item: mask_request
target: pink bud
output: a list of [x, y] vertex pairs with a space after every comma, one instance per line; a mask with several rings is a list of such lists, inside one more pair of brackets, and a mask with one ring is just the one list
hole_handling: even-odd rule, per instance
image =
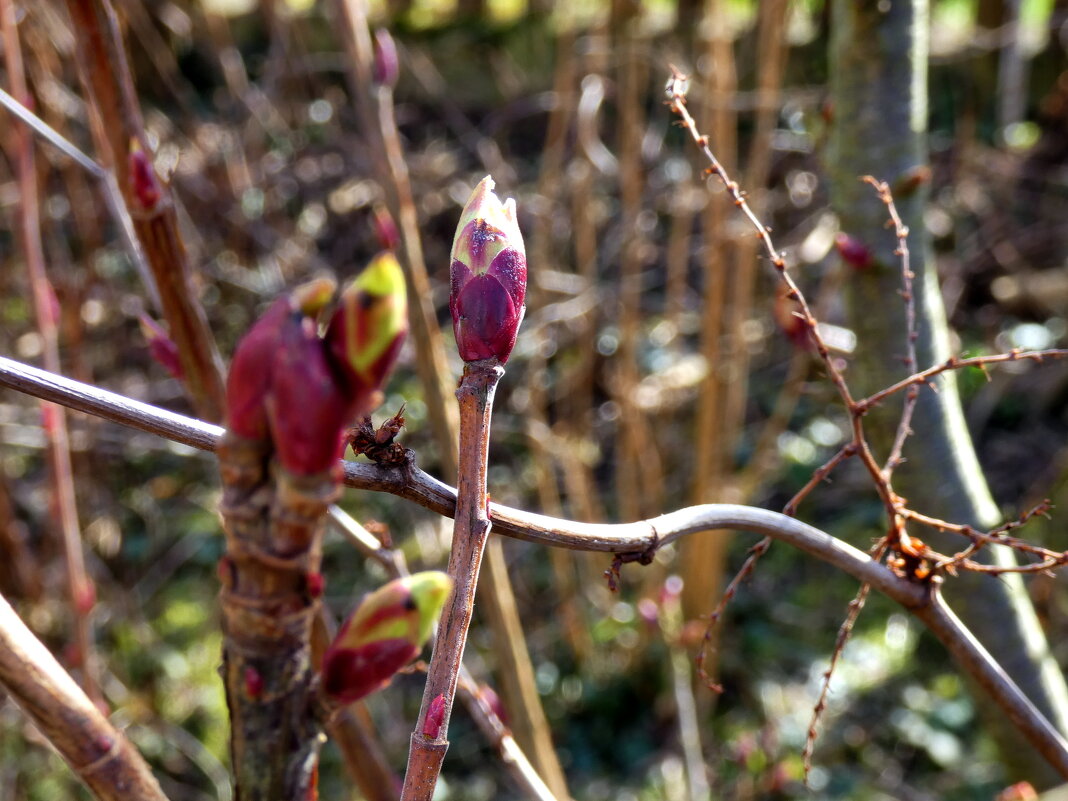
[[396, 45], [392, 37], [385, 28], [375, 29], [374, 39], [373, 80], [377, 85], [392, 88], [396, 85], [399, 74], [399, 60]]
[[863, 271], [869, 268], [873, 261], [870, 249], [858, 239], [844, 232], [840, 232], [835, 235], [835, 245], [844, 262], [857, 271]]
[[494, 689], [488, 685], [484, 684], [479, 686], [479, 697], [493, 712], [506, 726], [508, 722], [508, 715], [503, 703]]
[[305, 581], [306, 591], [309, 597], [314, 598], [318, 598], [322, 596], [325, 588], [325, 580], [323, 575], [318, 572], [308, 572], [305, 577]]
[[488, 175], [476, 187], [462, 213], [452, 248], [450, 306], [457, 345], [462, 359], [468, 361], [496, 358], [502, 364], [507, 361], [512, 351], [524, 312], [527, 271], [524, 243], [516, 219], [514, 200], [502, 203], [492, 191], [495, 182]]
[[438, 740], [444, 719], [445, 709], [445, 698], [442, 693], [433, 698], [428, 706], [422, 729], [422, 733], [427, 739], [434, 740]]
[[324, 654], [321, 670], [324, 692], [343, 703], [350, 703], [386, 686], [397, 671], [417, 656], [420, 649], [406, 638], [393, 638], [369, 643], [356, 648], [332, 647]]
[[265, 684], [263, 677], [255, 668], [248, 666], [245, 670], [243, 675], [246, 694], [253, 699], [261, 698]]
[[375, 232], [382, 250], [395, 251], [399, 244], [399, 232], [396, 224], [388, 209], [384, 205], [376, 204], [373, 210]]
[[227, 380], [227, 426], [234, 433], [246, 438], [264, 440], [268, 435], [266, 399], [271, 382], [275, 354], [280, 345], [283, 328], [290, 316], [299, 311], [312, 315], [328, 301], [334, 290], [334, 282], [328, 279], [318, 279], [299, 287], [292, 293], [275, 301], [245, 335], [239, 343], [233, 357]]
[[271, 380], [266, 406], [271, 436], [280, 462], [290, 472], [297, 475], [311, 475], [335, 468], [343, 446], [342, 431], [351, 418], [350, 398], [329, 363], [323, 341], [317, 334], [313, 320], [293, 312], [284, 323], [271, 367]]
[[86, 578], [84, 582], [79, 584], [75, 591], [74, 602], [75, 608], [80, 615], [84, 616], [89, 614], [92, 610], [96, 603], [97, 598], [95, 585], [91, 579]]
[[142, 312], [139, 316], [141, 330], [148, 343], [151, 356], [175, 378], [181, 380], [184, 376], [177, 345], [162, 326], [146, 314]]
[[163, 189], [149, 155], [145, 152], [138, 140], [131, 139], [128, 161], [129, 179], [133, 197], [142, 212], [152, 212], [162, 197]]

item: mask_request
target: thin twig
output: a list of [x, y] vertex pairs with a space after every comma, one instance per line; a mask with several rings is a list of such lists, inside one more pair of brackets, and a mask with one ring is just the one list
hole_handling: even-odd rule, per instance
[[[447, 572], [454, 582], [454, 588], [441, 619], [424, 689], [422, 705], [412, 737], [401, 801], [431, 801], [448, 745], [447, 733], [471, 617], [483, 553], [490, 529], [487, 488], [487, 465], [491, 415], [496, 387], [504, 371], [496, 358], [465, 363], [463, 375], [456, 393], [460, 411], [460, 452], [456, 509], [452, 548]], [[432, 706], [436, 710], [431, 720]]]
[[[896, 253], [899, 257], [902, 275], [902, 296], [905, 306], [906, 330], [906, 345], [905, 368], [910, 375], [918, 370], [916, 344], [918, 337], [916, 326], [916, 300], [913, 285], [914, 274], [911, 270], [910, 255], [907, 242], [908, 231], [897, 210], [888, 184], [869, 175], [861, 179], [874, 188], [887, 209], [898, 243]], [[888, 480], [895, 469], [902, 461], [902, 453], [905, 442], [912, 432], [911, 423], [919, 396], [919, 386], [914, 384], [908, 389], [890, 453], [883, 467], [883, 473]]]

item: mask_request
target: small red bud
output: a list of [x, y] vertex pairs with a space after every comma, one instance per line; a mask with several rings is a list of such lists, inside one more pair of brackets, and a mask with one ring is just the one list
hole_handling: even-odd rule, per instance
[[431, 700], [428, 706], [422, 729], [423, 736], [431, 740], [438, 740], [444, 719], [445, 711], [445, 698], [443, 694], [440, 694]]
[[480, 685], [479, 690], [479, 697], [493, 712], [503, 723], [508, 724], [508, 716], [502, 701], [493, 688], [488, 685]]
[[88, 615], [92, 610], [96, 603], [97, 599], [95, 585], [91, 579], [86, 578], [75, 590], [74, 603], [75, 608], [78, 613], [83, 616]]
[[872, 264], [873, 259], [870, 249], [857, 238], [843, 232], [835, 234], [835, 245], [844, 262], [857, 271], [867, 270]]
[[115, 740], [106, 734], [101, 733], [94, 736], [93, 741], [93, 747], [99, 752], [99, 759], [110, 753], [115, 746]]
[[392, 37], [386, 29], [380, 28], [375, 30], [374, 37], [373, 79], [377, 85], [392, 88], [396, 85], [399, 74], [399, 60], [396, 45]]
[[783, 285], [777, 292], [772, 311], [772, 315], [777, 325], [789, 341], [796, 347], [800, 349], [810, 349], [812, 346], [809, 327], [801, 316], [801, 308], [799, 303], [791, 297], [791, 291]]
[[139, 316], [141, 330], [148, 343], [151, 356], [173, 377], [182, 380], [184, 376], [177, 345], [170, 337], [165, 329], [149, 316], [142, 312]]
[[45, 324], [55, 327], [59, 322], [61, 315], [61, 306], [54, 286], [51, 281], [46, 279], [44, 284], [46, 293], [46, 302], [44, 312], [48, 319], [41, 321], [42, 325]]
[[382, 250], [394, 251], [398, 248], [400, 236], [397, 226], [388, 209], [384, 205], [376, 204], [373, 211], [375, 232]]
[[132, 194], [141, 211], [150, 212], [154, 210], [162, 197], [163, 189], [150, 157], [144, 150], [137, 139], [131, 139], [128, 161], [129, 178]]
[[50, 402], [43, 402], [40, 407], [41, 424], [43, 429], [50, 434], [55, 432], [59, 424], [59, 417], [62, 413], [61, 408]]
[[325, 588], [325, 580], [323, 575], [318, 572], [310, 572], [305, 575], [306, 592], [310, 598], [318, 598], [322, 596]]
[[248, 666], [244, 672], [244, 681], [246, 694], [252, 699], [259, 699], [263, 694], [265, 683], [263, 677], [255, 668]]

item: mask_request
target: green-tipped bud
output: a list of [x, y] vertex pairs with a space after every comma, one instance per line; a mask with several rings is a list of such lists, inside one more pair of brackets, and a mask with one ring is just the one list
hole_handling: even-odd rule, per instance
[[493, 192], [494, 182], [488, 175], [478, 184], [463, 210], [457, 229], [451, 254], [451, 281], [450, 304], [456, 342], [462, 359], [468, 362], [496, 357], [502, 365], [510, 356], [524, 312], [527, 270], [524, 244], [517, 220], [514, 199], [502, 203]]
[[[327, 345], [335, 361], [348, 381], [352, 395], [369, 399], [378, 393], [395, 364], [408, 329], [406, 285], [403, 273], [395, 257], [388, 251], [376, 256], [369, 265], [342, 293], [339, 306], [331, 319], [326, 335]], [[371, 407], [357, 410], [358, 414], [369, 412], [375, 404], [357, 404]]]
[[343, 625], [337, 636], [324, 655], [321, 669], [323, 688], [326, 694], [342, 703], [351, 703], [385, 686], [399, 669], [416, 657], [429, 636], [452, 588], [452, 580], [443, 572], [427, 571], [390, 582], [366, 597]]

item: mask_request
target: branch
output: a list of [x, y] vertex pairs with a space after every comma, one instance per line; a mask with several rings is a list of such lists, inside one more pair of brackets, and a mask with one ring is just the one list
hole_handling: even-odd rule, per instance
[[125, 736], [116, 730], [44, 646], [25, 625], [5, 599], [0, 595], [0, 683], [71, 767], [78, 777], [101, 801], [167, 801], [148, 765]]
[[[783, 514], [759, 508], [727, 504], [707, 504], [678, 510], [655, 518], [624, 524], [585, 524], [527, 512], [494, 503], [490, 505], [490, 520], [497, 534], [568, 549], [616, 553], [647, 553], [688, 535], [715, 530], [743, 530], [781, 540], [836, 567], [890, 597], [925, 623], [957, 659], [961, 668], [987, 690], [1009, 718], [1062, 775], [1068, 778], [1068, 742], [1050, 725], [940, 598], [937, 581], [921, 584], [902, 578], [863, 552], [829, 534]], [[5, 386], [204, 450], [213, 451], [223, 432], [220, 428], [0, 357], [0, 386]], [[456, 490], [415, 467], [414, 459], [399, 468], [343, 462], [346, 485], [354, 488], [388, 492], [446, 516], [455, 514]]]

